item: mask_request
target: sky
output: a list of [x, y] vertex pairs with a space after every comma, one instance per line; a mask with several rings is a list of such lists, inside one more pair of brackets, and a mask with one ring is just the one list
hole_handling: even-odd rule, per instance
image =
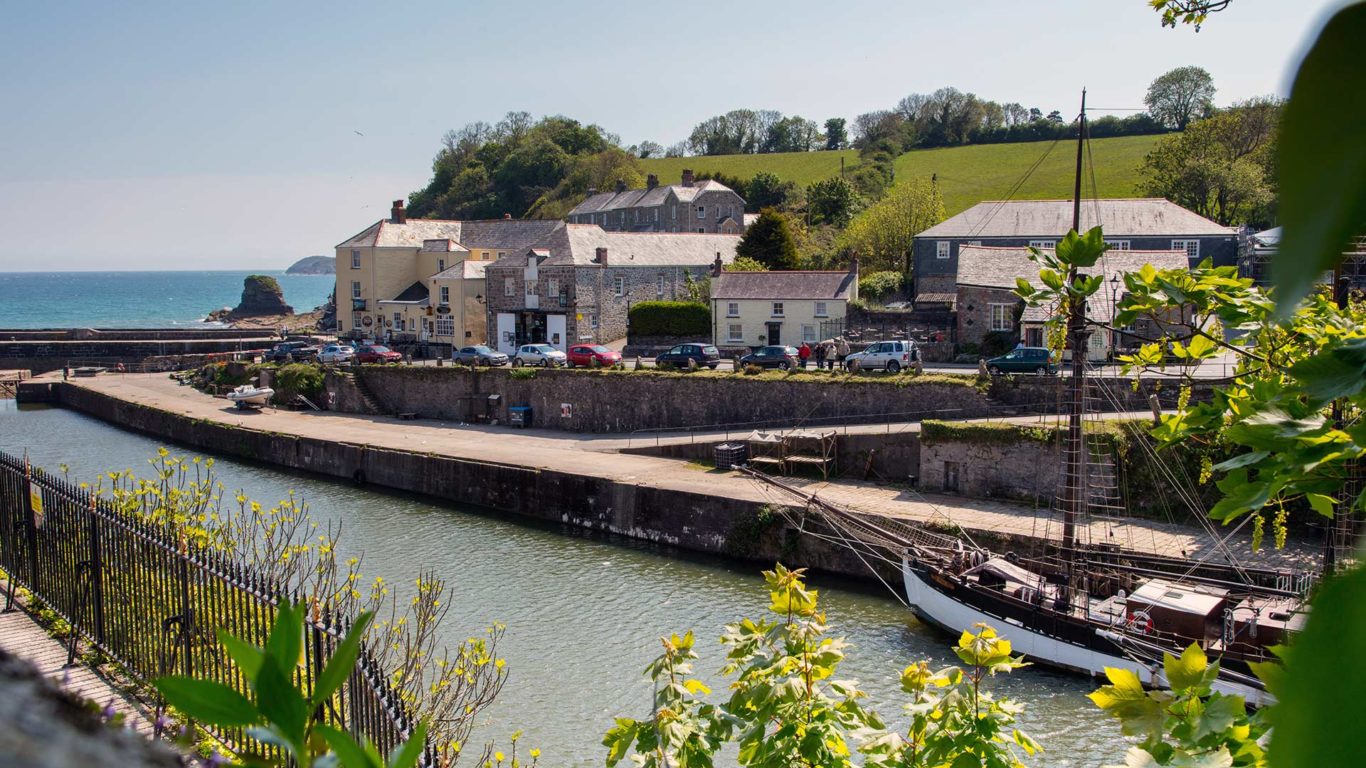
[[415, 0], [402, 3], [218, 2], [122, 3], [45, 1], [7, 4], [0, 61], [0, 271], [215, 269], [281, 269], [302, 256], [321, 254], [386, 214], [391, 202], [426, 184], [441, 135], [472, 121], [495, 122], [509, 110], [565, 115], [607, 128], [629, 144], [649, 139], [667, 146], [685, 138], [697, 121], [737, 108], [774, 109], [820, 121], [891, 107], [906, 94], [950, 86], [990, 99], [1073, 114], [1083, 85], [1098, 110], [1140, 108], [1150, 80], [1175, 66], [1199, 65], [1214, 75], [1219, 105], [1264, 94], [1287, 95], [1294, 68], [1328, 15], [1346, 0], [1236, 0], [1201, 29], [1164, 29], [1145, 0], [975, 0], [953, 4], [932, 0], [643, 3]]

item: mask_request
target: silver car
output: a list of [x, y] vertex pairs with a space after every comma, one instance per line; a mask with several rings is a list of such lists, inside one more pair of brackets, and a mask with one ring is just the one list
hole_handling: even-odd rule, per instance
[[534, 366], [549, 367], [564, 366], [567, 361], [567, 355], [548, 344], [528, 344], [520, 346], [512, 359], [513, 366]]
[[910, 366], [918, 357], [913, 340], [898, 340], [874, 342], [861, 352], [850, 355], [845, 362], [849, 367], [864, 370], [884, 369], [892, 374]]
[[462, 347], [452, 353], [453, 362], [459, 364], [474, 365], [497, 366], [507, 365], [509, 361], [509, 356], [484, 345]]
[[346, 345], [330, 344], [322, 349], [318, 356], [319, 363], [345, 363], [353, 361], [356, 355], [355, 350], [351, 347]]

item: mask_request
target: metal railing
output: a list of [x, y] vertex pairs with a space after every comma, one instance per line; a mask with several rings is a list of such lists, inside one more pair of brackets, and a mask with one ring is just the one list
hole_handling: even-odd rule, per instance
[[[168, 526], [141, 521], [115, 508], [112, 502], [5, 453], [0, 453], [0, 565], [9, 576], [4, 611], [13, 610], [15, 585], [24, 587], [72, 627], [68, 664], [73, 663], [80, 637], [146, 684], [162, 675], [181, 674], [223, 683], [248, 696], [250, 686], [219, 646], [216, 633], [220, 628], [254, 644], [263, 645], [281, 600], [301, 600], [229, 555], [189, 545]], [[409, 708], [390, 686], [376, 658], [366, 649], [346, 683], [313, 717], [369, 739], [386, 755], [410, 735], [416, 724]], [[305, 624], [304, 656], [295, 680], [309, 694], [352, 618], [316, 610]], [[264, 745], [250, 740], [241, 729], [214, 730], [219, 739], [235, 748], [271, 752]], [[422, 764], [431, 766], [435, 759], [429, 744]]]

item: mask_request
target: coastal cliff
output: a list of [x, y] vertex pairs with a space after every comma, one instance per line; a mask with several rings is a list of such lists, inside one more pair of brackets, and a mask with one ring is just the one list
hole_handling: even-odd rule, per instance
[[288, 268], [285, 274], [296, 275], [335, 275], [335, 257], [329, 256], [316, 255], [302, 258]]

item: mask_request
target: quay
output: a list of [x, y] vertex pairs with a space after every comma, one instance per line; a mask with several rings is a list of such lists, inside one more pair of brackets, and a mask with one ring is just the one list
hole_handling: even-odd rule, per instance
[[[772, 563], [780, 557], [785, 563], [861, 579], [874, 578], [867, 564], [843, 546], [812, 533], [799, 502], [734, 471], [723, 471], [663, 456], [624, 452], [643, 438], [459, 424], [454, 422], [310, 411], [266, 410], [246, 412], [159, 374], [106, 375], [66, 382], [51, 374], [21, 384], [20, 400], [53, 402], [119, 426], [190, 448], [451, 501], [692, 550]], [[1015, 504], [920, 492], [904, 484], [786, 478], [789, 484], [853, 512], [942, 525], [952, 522], [979, 542], [1031, 552], [1060, 532], [1046, 510]], [[1091, 521], [1091, 538], [1134, 551], [1189, 558], [1215, 557], [1215, 541], [1201, 529], [1137, 518]], [[1269, 568], [1303, 568], [1316, 554], [1311, 544], [1292, 541], [1285, 549], [1251, 553], [1245, 536], [1235, 536], [1232, 546], [1245, 561]], [[701, 442], [708, 436], [668, 433], [644, 438], [663, 447]], [[886, 425], [849, 426], [853, 434], [886, 431]], [[1037, 423], [1045, 416], [992, 420]]]

